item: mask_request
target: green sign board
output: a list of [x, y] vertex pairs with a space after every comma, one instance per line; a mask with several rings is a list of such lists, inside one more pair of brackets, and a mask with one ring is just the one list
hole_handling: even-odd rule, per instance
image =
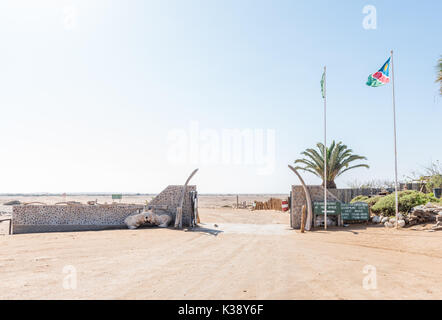
[[358, 203], [348, 204], [341, 204], [342, 219], [345, 221], [368, 221], [370, 216], [368, 204], [363, 202], [356, 202]]
[[112, 199], [114, 200], [118, 199], [121, 200], [122, 198], [122, 194], [112, 194]]
[[[341, 203], [337, 202], [335, 202], [329, 201], [331, 202], [327, 202], [327, 215], [340, 215], [341, 213]], [[324, 202], [314, 202], [314, 214], [317, 215], [324, 215]]]

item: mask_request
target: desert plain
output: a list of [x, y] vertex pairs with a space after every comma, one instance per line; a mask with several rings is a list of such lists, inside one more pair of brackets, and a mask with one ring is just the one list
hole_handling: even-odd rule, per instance
[[[442, 233], [430, 232], [424, 228], [388, 229], [378, 225], [366, 224], [301, 233], [289, 227], [289, 213], [274, 211], [252, 211], [248, 209], [233, 209], [237, 196], [201, 195], [199, 203], [200, 225], [197, 229], [182, 230], [151, 228], [83, 232], [0, 235], [0, 299], [442, 299]], [[4, 197], [0, 198], [0, 204], [13, 199], [25, 202], [37, 201], [47, 203], [54, 203], [66, 200], [61, 197]], [[97, 199], [99, 203], [111, 202], [110, 197], [69, 196], [67, 200], [84, 202]], [[266, 200], [272, 197], [284, 198], [288, 195], [240, 195], [240, 201]], [[124, 197], [126, 203], [142, 203], [153, 198], [146, 196]], [[6, 234], [6, 223], [0, 223], [0, 234]], [[1, 206], [0, 211], [9, 211], [10, 207]], [[66, 286], [66, 281], [76, 285]]]

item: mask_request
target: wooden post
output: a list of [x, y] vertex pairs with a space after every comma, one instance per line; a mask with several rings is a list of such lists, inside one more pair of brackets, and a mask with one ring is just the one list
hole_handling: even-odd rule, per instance
[[236, 198], [236, 205], [237, 203], [236, 208], [239, 209], [239, 195], [237, 195]]
[[301, 225], [301, 233], [304, 233], [305, 231], [305, 225], [306, 211], [306, 207], [304, 204], [302, 207]]

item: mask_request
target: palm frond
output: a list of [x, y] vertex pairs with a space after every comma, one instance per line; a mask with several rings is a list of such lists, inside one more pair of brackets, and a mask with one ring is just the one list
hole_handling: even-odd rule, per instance
[[359, 165], [355, 165], [347, 168], [339, 173], [338, 176], [342, 174], [347, 171], [352, 169], [361, 167], [370, 168], [369, 165], [365, 164], [357, 164]]
[[322, 176], [319, 173], [312, 170], [308, 168], [302, 167], [297, 166], [297, 167], [294, 168], [297, 170], [302, 170], [312, 173], [317, 176], [320, 177]]
[[369, 168], [368, 164], [358, 164], [351, 166], [349, 165], [355, 161], [362, 161], [368, 159], [364, 156], [353, 154], [353, 150], [348, 148], [347, 146], [340, 141], [337, 143], [333, 140], [329, 148], [324, 148], [324, 144], [320, 143], [320, 142], [316, 144], [316, 149], [312, 148], [307, 149], [300, 154], [305, 157], [300, 159], [295, 160], [295, 164], [301, 164], [304, 166], [297, 166], [296, 169], [303, 170], [314, 174], [324, 180], [324, 155], [327, 155], [327, 163], [326, 178], [327, 184], [334, 185], [335, 178], [341, 175], [345, 172], [349, 170], [362, 167]]

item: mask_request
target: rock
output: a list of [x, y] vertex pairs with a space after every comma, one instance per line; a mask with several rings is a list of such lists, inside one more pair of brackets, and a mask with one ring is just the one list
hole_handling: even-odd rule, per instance
[[159, 212], [153, 211], [148, 211], [143, 213], [146, 215], [146, 222], [153, 226], [157, 226], [161, 228], [167, 228], [172, 221], [173, 220], [172, 216], [169, 212], [163, 211], [157, 211]]
[[381, 217], [379, 216], [373, 216], [372, 218], [372, 222], [378, 224], [376, 223], [380, 223], [381, 219]]
[[442, 215], [438, 215], [437, 217], [436, 215], [436, 221], [441, 222], [442, 220]]
[[395, 226], [393, 224], [387, 221], [388, 222], [385, 222], [384, 226], [387, 228], [392, 228]]
[[68, 205], [80, 205], [83, 203], [76, 201], [70, 201], [66, 202]]
[[399, 227], [402, 228], [406, 225], [406, 224], [405, 220], [401, 219], [403, 220], [399, 220], [398, 223]]
[[144, 212], [140, 214], [136, 214], [126, 217], [124, 221], [124, 222], [130, 230], [131, 229], [136, 229], [143, 225], [147, 222], [147, 216]]
[[8, 202], [7, 202], [2, 205], [4, 205], [8, 206], [17, 205], [21, 205], [21, 202], [17, 200], [13, 200]]
[[384, 224], [389, 221], [389, 218], [387, 217], [383, 217], [381, 221], [382, 224]]
[[429, 209], [438, 209], [442, 206], [436, 205], [438, 204], [434, 204], [430, 202], [428, 203], [424, 206], [424, 208]]
[[396, 222], [396, 218], [390, 218], [389, 221], [391, 224], [395, 224]]
[[442, 211], [442, 206], [438, 204], [435, 204], [429, 203], [427, 204], [414, 207], [410, 212], [409, 219], [409, 224], [412, 225], [424, 223], [426, 223], [438, 221], [437, 218], [440, 214]]

